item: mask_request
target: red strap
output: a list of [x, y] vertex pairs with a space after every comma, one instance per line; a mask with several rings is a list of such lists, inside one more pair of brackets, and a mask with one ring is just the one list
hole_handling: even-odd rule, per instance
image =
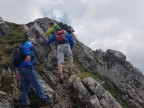
[[57, 35], [65, 34], [65, 31], [63, 30], [61, 30], [57, 32]]

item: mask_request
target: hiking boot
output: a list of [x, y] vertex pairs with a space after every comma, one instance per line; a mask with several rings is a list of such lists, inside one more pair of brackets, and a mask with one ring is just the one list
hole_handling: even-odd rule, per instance
[[62, 84], [63, 84], [63, 79], [60, 79], [59, 83]]

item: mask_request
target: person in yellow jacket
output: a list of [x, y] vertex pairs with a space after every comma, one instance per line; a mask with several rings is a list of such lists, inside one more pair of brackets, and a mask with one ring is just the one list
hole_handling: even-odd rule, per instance
[[56, 24], [53, 22], [51, 22], [50, 21], [49, 26], [50, 27], [45, 34], [49, 39], [50, 35], [52, 35], [56, 34], [57, 31], [61, 30], [61, 27], [60, 27]]

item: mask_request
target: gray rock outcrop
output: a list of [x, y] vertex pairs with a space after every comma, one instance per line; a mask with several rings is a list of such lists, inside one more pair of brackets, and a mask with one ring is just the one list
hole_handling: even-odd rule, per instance
[[85, 107], [88, 108], [122, 108], [121, 106], [110, 93], [103, 88], [100, 84], [90, 77], [88, 77], [84, 79], [81, 82], [80, 78], [77, 77], [73, 83], [74, 84], [74, 88], [76, 89], [78, 93], [78, 97], [81, 101], [85, 103]]
[[0, 92], [0, 108], [12, 108], [12, 106], [8, 99], [9, 97], [5, 92], [1, 91]]
[[3, 19], [0, 17], [0, 36], [6, 35], [10, 34], [10, 29]]
[[[57, 68], [55, 67], [57, 64], [56, 54], [56, 50], [53, 44], [51, 48], [47, 46], [47, 40], [45, 36], [45, 31], [49, 28], [48, 23], [53, 20], [47, 18], [41, 18], [23, 26], [24, 30], [27, 31], [27, 35], [34, 37], [37, 43], [36, 47], [36, 51], [38, 56], [38, 66], [42, 64], [46, 68], [40, 68], [42, 72], [39, 76], [41, 83], [45, 90], [46, 94], [50, 97], [49, 102], [50, 100], [50, 108], [74, 108], [76, 107], [81, 108], [77, 105], [79, 105], [83, 108], [123, 108], [112, 95], [99, 83], [93, 79], [89, 77], [82, 80], [75, 75], [81, 71], [74, 65], [74, 75], [68, 76], [69, 71], [67, 62], [63, 64], [64, 70], [63, 69], [64, 79], [64, 85], [59, 84], [59, 81], [57, 73]], [[131, 62], [126, 61], [126, 56], [121, 52], [115, 50], [109, 49], [105, 52], [100, 49], [95, 51], [92, 50], [88, 47], [83, 44], [84, 43], [79, 42], [75, 35], [73, 33], [73, 37], [75, 38], [75, 46], [73, 50], [73, 54], [77, 61], [88, 71], [96, 75], [100, 75], [103, 79], [103, 83], [105, 83], [109, 86], [118, 90], [121, 96], [122, 100], [127, 101], [125, 102], [129, 103], [130, 108], [144, 108], [144, 77], [141, 72], [130, 63]], [[13, 108], [15, 101], [18, 101], [21, 93], [19, 89], [19, 85], [18, 81], [13, 78], [16, 78], [16, 74], [11, 68], [5, 69], [1, 67], [0, 72], [0, 87], [2, 87], [2, 82], [4, 77], [7, 77], [7, 75], [10, 75], [10, 81], [6, 81], [6, 83], [10, 83], [11, 90], [10, 94], [0, 91], [0, 107], [5, 108]], [[4, 21], [0, 17], [0, 31], [0, 35], [8, 35], [5, 33], [10, 33], [9, 30], [10, 30]], [[2, 27], [1, 24], [5, 24]]]
[[94, 73], [96, 73], [108, 79], [112, 82], [112, 85], [117, 87], [123, 94], [124, 95], [128, 97], [128, 101], [127, 99], [126, 101], [131, 103], [133, 108], [143, 108], [144, 106], [144, 77], [142, 73], [137, 68], [133, 67], [133, 65], [127, 61], [126, 60], [126, 56], [122, 53], [121, 52], [109, 49], [105, 52], [104, 52], [101, 50], [99, 50], [93, 51], [86, 46], [79, 42], [78, 44], [77, 42], [75, 49], [74, 48], [74, 53], [77, 58], [85, 68], [86, 69], [91, 72]]

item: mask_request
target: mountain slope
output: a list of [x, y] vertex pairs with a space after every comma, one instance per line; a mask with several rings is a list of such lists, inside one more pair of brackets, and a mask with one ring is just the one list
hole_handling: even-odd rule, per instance
[[[11, 51], [16, 44], [16, 43], [20, 43], [25, 40], [24, 35], [26, 31], [28, 36], [33, 36], [36, 40], [38, 44], [36, 47], [36, 51], [38, 52], [37, 63], [37, 68], [39, 75], [42, 84], [45, 89], [45, 91], [50, 98], [49, 108], [81, 108], [144, 108], [144, 77], [140, 71], [132, 66], [126, 59], [125, 55], [118, 51], [110, 50], [110, 49], [105, 52], [99, 50], [93, 51], [82, 43], [77, 40], [76, 35], [72, 34], [76, 42], [75, 46], [73, 50], [74, 58], [74, 72], [72, 76], [68, 78], [68, 69], [67, 62], [65, 62], [64, 67], [64, 71], [63, 71], [65, 79], [62, 85], [58, 83], [57, 71], [56, 64], [57, 63], [56, 58], [56, 51], [54, 47], [52, 51], [47, 47], [46, 40], [44, 34], [48, 28], [48, 23], [52, 20], [48, 18], [42, 18], [34, 21], [25, 25], [19, 25], [6, 22], [2, 20], [5, 25], [10, 29], [12, 33], [8, 34], [2, 35], [1, 40], [3, 46], [7, 45], [12, 47], [8, 50], [9, 54], [5, 51], [6, 49], [2, 46], [0, 50], [1, 58], [0, 68], [1, 66], [0, 75], [1, 90], [0, 95], [1, 100], [0, 103], [1, 107], [7, 106], [5, 107], [8, 108], [14, 106], [18, 103], [20, 92], [20, 88], [19, 81], [16, 80], [16, 74], [14, 69], [10, 66], [9, 59]], [[31, 90], [30, 95], [30, 100], [32, 104], [31, 105], [33, 108], [40, 105], [39, 101], [36, 97], [33, 90]], [[63, 28], [64, 27], [70, 31], [71, 27], [64, 26], [59, 22]], [[8, 57], [6, 63], [4, 58], [4, 56]], [[1, 31], [4, 29], [0, 29]], [[6, 92], [7, 94], [3, 93]]]

